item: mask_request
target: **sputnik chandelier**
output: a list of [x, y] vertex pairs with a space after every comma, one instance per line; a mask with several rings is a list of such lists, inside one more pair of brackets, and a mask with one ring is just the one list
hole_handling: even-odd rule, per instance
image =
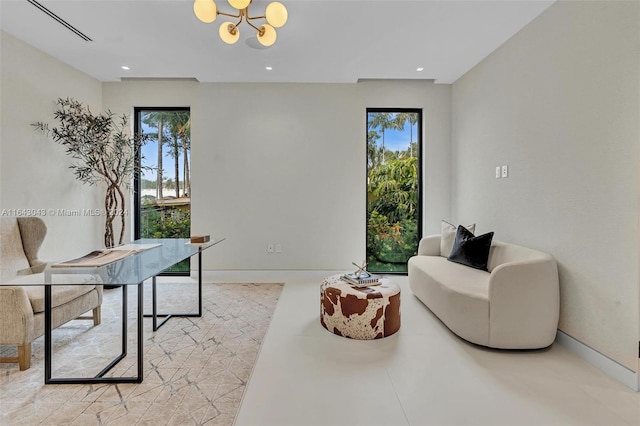
[[[237, 14], [230, 14], [219, 11], [214, 0], [195, 0], [193, 6], [194, 12], [200, 21], [207, 23], [211, 23], [216, 19], [217, 15], [221, 15], [240, 19], [235, 23], [228, 21], [222, 23], [219, 29], [220, 38], [227, 44], [233, 44], [238, 41], [240, 33], [238, 26], [243, 20], [257, 32], [256, 36], [260, 44], [267, 47], [274, 44], [277, 36], [275, 28], [280, 28], [287, 22], [288, 14], [287, 10], [282, 3], [275, 1], [268, 4], [266, 8], [264, 16], [257, 16], [253, 17], [249, 16], [249, 6], [253, 0], [228, 0], [228, 2], [233, 8], [237, 9]], [[250, 22], [257, 19], [265, 19], [267, 23], [257, 26]]]

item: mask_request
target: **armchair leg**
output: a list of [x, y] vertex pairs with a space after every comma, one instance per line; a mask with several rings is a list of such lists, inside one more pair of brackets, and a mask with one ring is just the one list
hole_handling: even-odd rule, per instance
[[31, 342], [24, 345], [17, 345], [18, 357], [0, 357], [0, 363], [19, 363], [19, 370], [22, 371], [26, 370], [30, 368], [31, 356]]
[[101, 322], [101, 306], [99, 306], [93, 309], [93, 318], [94, 326], [96, 326], [100, 324]]
[[18, 358], [19, 370], [22, 371], [26, 370], [30, 368], [31, 354], [31, 342], [24, 345], [17, 345], [18, 353]]

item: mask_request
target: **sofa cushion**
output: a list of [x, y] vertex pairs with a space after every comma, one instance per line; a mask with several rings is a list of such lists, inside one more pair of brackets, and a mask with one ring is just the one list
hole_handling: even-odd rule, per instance
[[448, 327], [454, 332], [468, 341], [486, 346], [489, 341], [489, 273], [454, 263], [441, 256], [413, 256], [408, 263], [408, 274], [410, 287], [413, 293]]
[[480, 236], [476, 236], [472, 233], [462, 226], [458, 226], [455, 242], [448, 260], [473, 268], [488, 271], [488, 260], [493, 236], [493, 232], [488, 233]]
[[15, 218], [3, 218], [0, 221], [0, 233], [2, 241], [0, 245], [0, 259], [3, 259], [0, 263], [0, 279], [4, 282], [11, 280], [18, 275], [18, 271], [28, 269], [30, 265], [24, 252], [22, 240], [18, 223]]
[[[56, 285], [52, 286], [52, 307], [60, 306], [95, 289], [96, 285], [96, 280], [92, 275], [78, 274], [63, 275], [54, 276], [54, 282], [78, 283], [74, 285]], [[44, 282], [44, 277], [43, 273], [20, 276], [7, 283], [16, 286], [22, 285], [31, 304], [34, 313], [44, 312], [44, 286], [34, 284], [40, 284]]]
[[[447, 258], [450, 254], [454, 244], [457, 231], [457, 227], [449, 222], [442, 220], [441, 223], [440, 255]], [[465, 227], [467, 229], [472, 233], [475, 233], [475, 224], [472, 224]]]
[[438, 256], [414, 256], [411, 261], [421, 272], [432, 280], [446, 285], [451, 291], [475, 298], [489, 300], [489, 283], [490, 273], [450, 262], [445, 258]]

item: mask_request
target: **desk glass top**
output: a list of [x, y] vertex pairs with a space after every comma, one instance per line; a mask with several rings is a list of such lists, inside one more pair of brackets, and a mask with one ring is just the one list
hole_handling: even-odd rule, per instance
[[44, 272], [44, 284], [84, 284], [83, 280], [65, 280], [61, 275], [79, 274], [96, 276], [100, 284], [111, 285], [136, 285], [161, 273], [175, 264], [188, 258], [212, 246], [222, 242], [225, 238], [220, 238], [206, 243], [198, 244], [191, 244], [189, 239], [139, 239], [130, 244], [161, 244], [158, 246], [144, 250], [103, 266], [95, 267], [80, 267], [76, 266], [62, 267], [48, 265]]

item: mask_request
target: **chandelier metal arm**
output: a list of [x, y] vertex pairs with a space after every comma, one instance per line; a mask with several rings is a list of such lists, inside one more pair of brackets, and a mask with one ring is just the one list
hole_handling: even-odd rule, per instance
[[[235, 15], [222, 12], [218, 11], [217, 11], [216, 15], [217, 14], [235, 18], [239, 18], [238, 22], [232, 26], [234, 35], [237, 28], [242, 22], [244, 18], [247, 18], [247, 9], [242, 9], [244, 10], [238, 10], [238, 15]], [[249, 23], [248, 21], [245, 22]]]
[[[256, 30], [257, 31], [259, 32], [257, 33], [261, 33], [261, 31], [259, 27], [257, 27], [250, 22], [248, 16], [246, 22], [246, 23]], [[254, 18], [251, 18], [251, 20], [252, 19]]]
[[262, 30], [258, 27], [254, 25], [250, 22], [251, 20], [260, 19], [266, 19], [266, 16], [260, 16], [250, 17], [248, 13], [248, 6], [244, 11], [244, 15], [246, 19], [246, 23], [248, 24], [258, 32], [261, 37], [264, 33], [264, 30]]
[[216, 15], [221, 15], [236, 18], [242, 18], [242, 11], [239, 11], [239, 14], [236, 15], [223, 12], [219, 11], [216, 11]]

